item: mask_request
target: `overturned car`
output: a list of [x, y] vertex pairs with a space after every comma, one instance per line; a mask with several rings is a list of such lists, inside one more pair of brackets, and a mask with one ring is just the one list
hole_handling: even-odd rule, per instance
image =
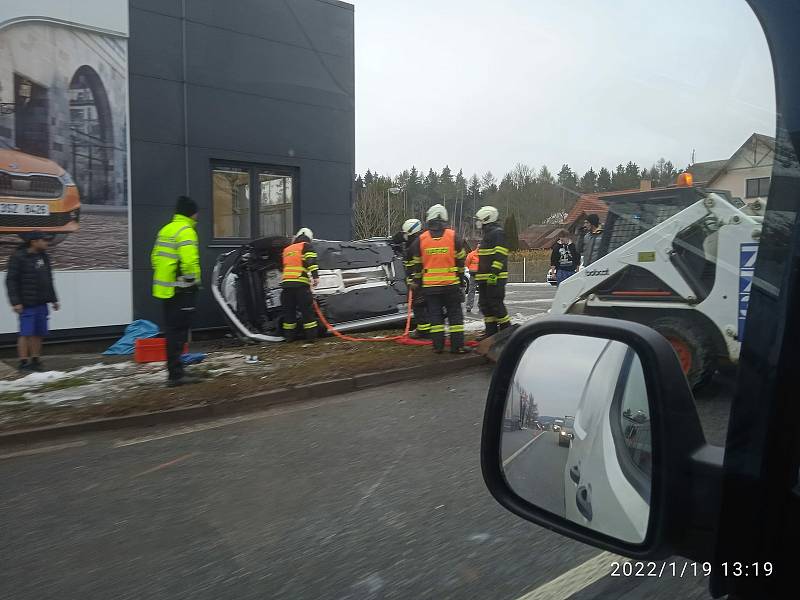
[[[319, 282], [313, 291], [314, 297], [327, 321], [341, 332], [384, 326], [403, 326], [407, 313], [407, 288], [401, 248], [384, 237], [350, 242], [314, 240], [313, 245], [318, 256]], [[283, 310], [281, 304], [282, 250], [291, 243], [286, 237], [268, 237], [255, 240], [237, 249], [219, 256], [214, 267], [212, 293], [233, 330], [239, 337], [259, 341], [273, 342], [282, 341]]]

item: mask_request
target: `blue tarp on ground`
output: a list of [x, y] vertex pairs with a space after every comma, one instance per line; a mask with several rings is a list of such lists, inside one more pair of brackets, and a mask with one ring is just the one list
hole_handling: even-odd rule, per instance
[[136, 320], [127, 326], [123, 335], [120, 339], [103, 353], [105, 355], [129, 355], [134, 353], [134, 347], [136, 339], [157, 337], [160, 328], [155, 323], [145, 320]]
[[186, 353], [181, 355], [181, 362], [185, 365], [195, 364], [203, 361], [208, 355], [204, 353]]

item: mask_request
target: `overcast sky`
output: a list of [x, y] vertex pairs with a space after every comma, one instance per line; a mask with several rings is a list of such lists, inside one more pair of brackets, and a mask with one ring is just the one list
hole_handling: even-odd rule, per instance
[[356, 119], [356, 168], [394, 174], [415, 164], [420, 171], [445, 165], [468, 174], [492, 170], [498, 178], [520, 161], [536, 167], [546, 164], [556, 172], [565, 161], [578, 172], [633, 160], [648, 167], [662, 155], [685, 168], [695, 148], [697, 162], [727, 158], [754, 132], [774, 134], [774, 83], [766, 42], [755, 17], [743, 0], [673, 0], [667, 3], [620, 0], [350, 0], [355, 5]]
[[[587, 381], [598, 358], [608, 343], [607, 339], [561, 334], [538, 337], [527, 349], [515, 371], [514, 380], [519, 386], [533, 396], [541, 416], [562, 417], [566, 415], [575, 415]], [[517, 394], [512, 388], [511, 394]]]

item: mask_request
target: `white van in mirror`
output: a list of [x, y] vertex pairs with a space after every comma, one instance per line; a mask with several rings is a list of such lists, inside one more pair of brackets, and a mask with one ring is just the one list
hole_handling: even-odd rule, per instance
[[643, 543], [647, 532], [650, 515], [652, 449], [650, 435], [650, 410], [642, 367], [636, 352], [625, 343], [606, 339], [564, 334], [551, 334], [539, 337], [530, 344], [519, 361], [508, 392], [501, 448], [504, 475], [511, 489], [528, 502], [581, 526], [632, 544]]

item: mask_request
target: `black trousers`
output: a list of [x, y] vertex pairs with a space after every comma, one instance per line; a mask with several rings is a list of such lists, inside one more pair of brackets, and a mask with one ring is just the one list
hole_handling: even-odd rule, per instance
[[188, 340], [189, 332], [195, 312], [196, 298], [196, 290], [188, 291], [177, 290], [175, 295], [171, 298], [163, 300], [163, 327], [166, 339], [166, 346], [168, 378], [174, 380], [180, 379], [185, 374], [181, 360], [184, 346]]
[[431, 326], [430, 319], [428, 312], [427, 302], [424, 295], [421, 291], [417, 290], [413, 295], [412, 304], [414, 321], [416, 330], [422, 337], [430, 337], [430, 330]]
[[[290, 341], [300, 338], [300, 328], [302, 328], [307, 340], [314, 340], [317, 335], [318, 324], [313, 306], [313, 297], [310, 286], [299, 286], [283, 287], [281, 295], [281, 303], [284, 310], [283, 325], [282, 325], [284, 337]], [[298, 323], [297, 315], [298, 311], [302, 316], [302, 324]]]
[[500, 329], [507, 327], [511, 321], [504, 303], [505, 293], [505, 283], [498, 282], [497, 284], [491, 285], [484, 281], [478, 282], [479, 306], [484, 318], [484, 322], [487, 335], [493, 335]]
[[442, 350], [445, 344], [444, 339], [445, 330], [444, 321], [444, 314], [446, 310], [451, 344], [451, 352], [464, 347], [464, 320], [462, 306], [463, 293], [459, 285], [449, 285], [434, 289], [424, 288], [423, 293], [427, 305], [431, 327], [430, 331], [434, 349]]

